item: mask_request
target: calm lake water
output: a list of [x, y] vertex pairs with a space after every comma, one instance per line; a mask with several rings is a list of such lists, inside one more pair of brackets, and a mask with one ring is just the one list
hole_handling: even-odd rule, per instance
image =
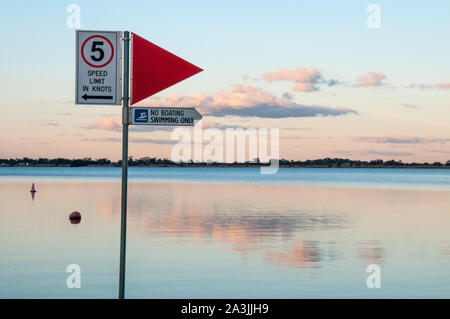
[[[276, 175], [260, 175], [256, 168], [131, 168], [129, 185], [126, 296], [132, 298], [410, 298], [450, 298], [450, 170], [378, 169], [280, 169]], [[120, 168], [0, 168], [0, 298], [116, 298], [118, 287], [120, 220]], [[68, 289], [66, 267], [77, 263], [81, 268], [81, 289]], [[366, 266], [379, 264], [381, 272], [381, 288], [368, 289]], [[82, 213], [80, 224], [71, 224], [67, 217], [74, 209]], [[29, 191], [33, 181], [38, 189], [33, 200]]]

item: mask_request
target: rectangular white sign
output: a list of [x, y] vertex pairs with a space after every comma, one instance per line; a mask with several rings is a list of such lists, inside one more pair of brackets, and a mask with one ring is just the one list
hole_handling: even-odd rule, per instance
[[121, 36], [121, 32], [111, 31], [92, 31], [76, 30], [76, 91], [75, 104], [82, 104], [121, 105], [121, 67], [122, 63]]
[[130, 114], [131, 124], [140, 125], [153, 125], [176, 126], [194, 126], [196, 122], [202, 118], [202, 115], [194, 108], [184, 108], [162, 107], [131, 107], [130, 110]]

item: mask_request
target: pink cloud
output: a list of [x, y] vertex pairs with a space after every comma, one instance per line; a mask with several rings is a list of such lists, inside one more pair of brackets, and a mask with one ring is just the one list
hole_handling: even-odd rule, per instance
[[100, 120], [93, 124], [84, 127], [84, 128], [91, 129], [100, 129], [109, 130], [120, 131], [122, 128], [122, 123], [120, 119], [106, 118]]
[[[134, 138], [134, 137], [129, 139], [129, 142], [134, 143], [140, 143], [161, 144], [174, 144], [177, 142], [172, 140], [162, 139], [140, 138]], [[117, 143], [122, 142], [122, 138], [112, 137], [103, 137], [101, 138], [82, 138], [81, 141], [86, 142], [108, 142]]]
[[310, 83], [303, 83], [299, 82], [301, 83], [296, 83], [294, 87], [293, 88], [294, 91], [301, 92], [311, 92], [317, 90], [316, 86], [314, 84]]
[[[137, 104], [137, 106], [162, 107], [196, 107], [203, 115], [207, 115], [219, 117], [230, 116], [235, 116], [243, 118], [253, 117], [266, 118], [291, 118], [325, 116], [339, 116], [347, 114], [358, 114], [358, 112], [352, 109], [343, 107], [337, 107], [333, 108], [319, 105], [304, 105], [292, 102], [292, 96], [285, 93], [282, 98], [276, 97], [271, 93], [259, 88], [247, 85], [233, 84], [230, 91], [221, 91], [213, 95], [199, 94], [194, 94], [186, 96], [174, 95], [176, 94], [168, 95], [164, 98], [158, 97], [153, 97]], [[113, 118], [104, 118], [92, 124], [82, 127], [88, 129], [99, 129], [120, 132], [122, 128], [121, 119]], [[150, 126], [132, 126], [131, 131], [146, 131], [167, 130], [170, 128]], [[207, 126], [214, 126], [210, 123], [203, 123]]]
[[367, 74], [361, 75], [358, 79], [358, 85], [361, 87], [374, 87], [383, 85], [382, 80], [386, 79], [386, 75], [383, 73], [368, 72]]
[[296, 83], [292, 90], [299, 92], [309, 92], [317, 90], [316, 85], [322, 77], [321, 72], [317, 68], [309, 67], [300, 67], [294, 70], [284, 69], [276, 70], [276, 71], [263, 74], [263, 78], [268, 82], [283, 81], [295, 82]]
[[378, 143], [385, 144], [383, 143], [392, 144], [418, 144], [441, 143], [445, 143], [450, 142], [450, 138], [434, 138], [414, 137], [357, 137], [353, 139], [361, 142], [374, 143]]
[[263, 74], [264, 79], [269, 82], [280, 81], [284, 81], [303, 82], [312, 83], [316, 82], [321, 75], [320, 71], [318, 69], [311, 67], [301, 67], [293, 70], [283, 69], [274, 71], [276, 72], [271, 72]]
[[437, 87], [441, 89], [450, 89], [450, 83], [437, 83], [436, 86]]
[[420, 90], [426, 89], [430, 89], [434, 86], [426, 84], [410, 83], [412, 84], [409, 84], [407, 88], [422, 89]]
[[424, 90], [425, 89], [431, 89], [436, 88], [444, 90], [450, 89], [450, 83], [438, 83], [434, 85], [430, 84], [424, 84], [412, 83], [408, 85], [407, 88], [411, 88]]
[[[92, 124], [84, 126], [81, 128], [90, 129], [98, 129], [111, 131], [122, 132], [122, 120], [115, 118], [104, 118]], [[134, 125], [129, 128], [130, 131], [140, 132], [159, 131], [170, 131], [171, 129], [170, 127], [160, 126], [135, 125]], [[157, 101], [161, 100], [158, 97]]]
[[418, 109], [419, 107], [415, 105], [409, 104], [402, 104], [404, 107], [412, 109]]
[[[265, 91], [261, 88], [257, 88], [252, 86], [247, 85], [233, 84], [231, 91], [221, 91], [213, 95], [198, 94], [194, 94], [187, 96], [182, 96], [173, 94], [166, 96], [164, 104], [182, 107], [199, 106], [204, 112], [211, 113], [216, 109], [224, 106], [229, 107], [242, 108], [260, 105], [277, 105], [285, 107], [289, 107], [293, 104], [290, 101], [284, 98], [277, 98], [269, 92]], [[161, 101], [151, 101], [145, 103], [145, 105], [154, 106], [161, 106]]]
[[286, 96], [279, 98], [261, 88], [245, 85], [233, 84], [231, 91], [221, 91], [213, 95], [195, 94], [187, 96], [173, 95], [168, 95], [163, 102], [162, 100], [155, 101], [151, 99], [140, 105], [155, 106], [160, 106], [197, 107], [204, 115], [221, 116], [232, 116], [249, 117], [272, 118], [303, 117], [322, 116], [337, 116], [350, 113], [357, 114], [354, 110], [346, 108], [332, 108], [324, 106], [310, 105], [310, 106], [294, 103]]

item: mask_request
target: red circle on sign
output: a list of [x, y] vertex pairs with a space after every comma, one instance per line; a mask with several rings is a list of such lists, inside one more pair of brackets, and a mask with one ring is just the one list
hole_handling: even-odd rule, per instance
[[[114, 55], [114, 48], [110, 40], [103, 36], [99, 35], [93, 35], [85, 40], [82, 45], [81, 50], [81, 54], [83, 59], [89, 66], [97, 68], [103, 67], [109, 64], [111, 61]], [[93, 38], [101, 38], [107, 41], [111, 48], [111, 56], [109, 60], [105, 63], [101, 65], [94, 65], [87, 61], [87, 60], [84, 55], [84, 47], [87, 42]]]

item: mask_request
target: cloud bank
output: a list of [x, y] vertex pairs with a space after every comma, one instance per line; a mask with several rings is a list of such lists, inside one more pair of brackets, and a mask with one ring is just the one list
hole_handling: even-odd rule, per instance
[[371, 150], [367, 150], [365, 153], [365, 154], [370, 155], [391, 156], [396, 156], [394, 157], [401, 156], [413, 156], [416, 154], [409, 152], [397, 152], [385, 151]]
[[438, 89], [445, 90], [450, 89], [450, 83], [439, 83], [432, 85], [434, 84], [424, 84], [416, 83], [412, 83], [408, 85], [407, 88], [419, 89], [423, 90], [430, 89]]
[[271, 118], [309, 117], [324, 116], [339, 116], [347, 114], [358, 114], [357, 111], [349, 108], [341, 107], [335, 108], [316, 105], [304, 105], [292, 102], [290, 96], [286, 96], [279, 98], [260, 88], [245, 85], [233, 84], [231, 91], [222, 91], [213, 95], [195, 94], [187, 96], [173, 95], [169, 95], [162, 99], [152, 99], [144, 104], [148, 106], [166, 106], [189, 107], [198, 107], [202, 114], [220, 117], [229, 116]]
[[108, 118], [103, 118], [105, 119], [101, 119], [95, 123], [90, 125], [85, 126], [82, 128], [91, 129], [99, 129], [117, 131], [121, 131], [122, 129], [122, 122], [120, 119]]
[[286, 69], [281, 69], [266, 73], [262, 76], [265, 81], [270, 83], [278, 81], [283, 81], [294, 82], [295, 84], [292, 89], [297, 92], [310, 92], [319, 90], [318, 84], [324, 84], [330, 86], [336, 85], [340, 82], [333, 79], [327, 80], [325, 79], [319, 69], [312, 67], [301, 67], [292, 70]]
[[[90, 129], [98, 129], [111, 131], [122, 132], [122, 120], [115, 118], [103, 118], [92, 124], [84, 126], [81, 128]], [[129, 129], [130, 131], [139, 132], [164, 131], [171, 131], [171, 127], [160, 126], [138, 125], [132, 125]]]
[[[178, 142], [176, 141], [164, 139], [139, 138], [131, 138], [130, 137], [129, 142], [134, 143], [142, 143], [147, 144], [145, 143], [154, 144], [174, 144]], [[108, 142], [117, 143], [122, 142], [122, 138], [110, 137], [105, 137], [101, 138], [85, 138], [81, 139], [81, 141], [86, 142]]]
[[354, 140], [362, 142], [372, 143], [401, 144], [420, 144], [439, 143], [443, 143], [450, 142], [450, 138], [433, 138], [411, 137], [355, 137]]
[[382, 86], [384, 83], [381, 82], [385, 79], [386, 79], [386, 75], [383, 73], [368, 72], [368, 73], [361, 75], [358, 79], [358, 85], [361, 87], [373, 87]]

